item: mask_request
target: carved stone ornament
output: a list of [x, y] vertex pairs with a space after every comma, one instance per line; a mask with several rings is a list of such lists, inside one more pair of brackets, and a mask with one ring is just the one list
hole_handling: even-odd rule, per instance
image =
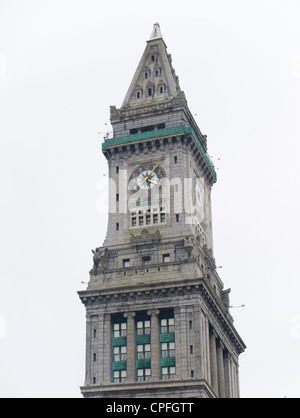
[[145, 228], [141, 233], [140, 235], [134, 236], [135, 235], [131, 234], [131, 244], [135, 244], [145, 242], [159, 242], [161, 239], [161, 235], [159, 230], [157, 230], [154, 234], [150, 234]]
[[110, 114], [111, 118], [119, 118], [121, 115], [121, 111], [120, 109], [116, 109], [118, 108], [114, 105], [112, 106], [110, 106]]
[[179, 92], [177, 96], [172, 100], [172, 106], [174, 107], [187, 106], [187, 101], [185, 95], [186, 94], [182, 91], [180, 92]]
[[102, 272], [107, 268], [108, 260], [108, 250], [107, 248], [99, 247], [94, 250], [92, 250], [93, 255], [94, 254], [93, 258], [94, 264], [92, 272], [95, 274]]

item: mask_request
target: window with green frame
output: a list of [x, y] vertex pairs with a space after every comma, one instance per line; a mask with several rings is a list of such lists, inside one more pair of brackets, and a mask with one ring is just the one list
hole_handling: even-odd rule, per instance
[[143, 320], [137, 321], [137, 335], [150, 335], [151, 331], [151, 321], [147, 319], [145, 320]]
[[141, 369], [137, 369], [137, 381], [148, 381], [151, 377], [151, 368], [139, 368]]
[[175, 325], [174, 312], [172, 311], [161, 312], [160, 319], [160, 358], [161, 378], [163, 380], [175, 378], [176, 372], [176, 365], [175, 342]]
[[174, 379], [176, 374], [176, 370], [175, 366], [171, 366], [173, 367], [162, 367], [162, 372], [161, 372], [163, 380]]
[[127, 378], [127, 370], [121, 370], [119, 371], [113, 371], [113, 383], [119, 383], [124, 382]]
[[146, 313], [139, 313], [136, 317], [136, 336], [135, 340], [136, 344], [136, 381], [146, 381], [150, 379], [151, 375], [151, 321], [149, 317]]
[[127, 378], [127, 324], [126, 319], [121, 316], [117, 316], [112, 318], [112, 383], [119, 383], [124, 382]]
[[138, 360], [149, 359], [151, 358], [151, 344], [137, 344], [137, 358]]
[[161, 355], [162, 359], [166, 358], [175, 357], [175, 342], [164, 342], [166, 343], [161, 343]]
[[174, 333], [175, 331], [175, 322], [174, 317], [170, 318], [165, 318], [161, 319], [161, 333], [163, 334], [170, 333]]

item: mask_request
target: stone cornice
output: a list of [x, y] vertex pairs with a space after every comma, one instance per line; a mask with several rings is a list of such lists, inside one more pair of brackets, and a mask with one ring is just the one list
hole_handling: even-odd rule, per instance
[[160, 139], [166, 137], [183, 134], [188, 136], [190, 138], [190, 142], [193, 142], [198, 150], [200, 156], [211, 175], [212, 179], [212, 183], [217, 181], [217, 175], [213, 164], [203, 145], [201, 140], [191, 126], [180, 125], [175, 127], [166, 128], [147, 132], [124, 136], [120, 137], [110, 138], [106, 139], [102, 145], [102, 149], [105, 155], [111, 148], [120, 146], [121, 148], [127, 144], [133, 144], [137, 142], [144, 141], [148, 141], [152, 139]]
[[98, 396], [102, 393], [104, 398], [109, 396], [114, 397], [124, 397], [124, 391], [133, 391], [138, 394], [142, 394], [144, 391], [148, 393], [152, 391], [154, 394], [157, 390], [161, 393], [166, 393], [179, 388], [177, 387], [194, 389], [198, 391], [201, 390], [210, 398], [215, 398], [217, 397], [214, 391], [208, 383], [206, 379], [202, 379], [195, 377], [197, 378], [164, 380], [152, 381], [131, 382], [129, 383], [125, 382], [121, 383], [109, 383], [98, 385], [83, 386], [80, 388], [83, 395], [92, 396], [90, 395]]
[[171, 97], [167, 100], [161, 101], [157, 101], [153, 103], [146, 104], [135, 106], [125, 106], [120, 109], [116, 108], [116, 106], [110, 106], [110, 119], [112, 124], [117, 122], [124, 121], [139, 117], [144, 117], [150, 115], [154, 115], [157, 113], [161, 114], [161, 113], [173, 111], [180, 109], [187, 110], [187, 102], [183, 91], [175, 97]]

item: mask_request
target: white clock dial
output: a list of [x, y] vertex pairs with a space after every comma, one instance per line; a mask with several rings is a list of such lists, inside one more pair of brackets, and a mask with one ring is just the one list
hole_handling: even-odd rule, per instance
[[154, 187], [155, 185], [159, 185], [159, 179], [154, 171], [152, 173], [151, 170], [146, 170], [139, 174], [139, 175], [137, 179], [137, 184], [139, 188], [144, 189], [148, 189]]

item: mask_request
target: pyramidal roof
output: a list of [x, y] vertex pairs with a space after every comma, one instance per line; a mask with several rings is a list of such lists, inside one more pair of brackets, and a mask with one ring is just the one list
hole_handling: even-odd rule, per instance
[[167, 47], [162, 37], [159, 24], [155, 23], [145, 49], [123, 102], [122, 107], [133, 106], [137, 106], [165, 101], [172, 98], [176, 97], [181, 91], [178, 78], [172, 65], [171, 55], [167, 53]]

